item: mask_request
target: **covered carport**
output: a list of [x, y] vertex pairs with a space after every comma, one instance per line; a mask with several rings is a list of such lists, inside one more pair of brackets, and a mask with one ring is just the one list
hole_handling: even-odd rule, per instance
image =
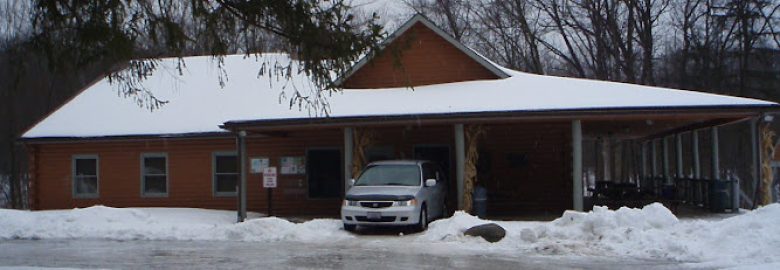
[[[382, 159], [399, 159], [428, 158], [420, 156], [421, 148], [438, 148], [445, 151], [438, 158], [446, 162], [451, 174], [451, 209], [473, 210], [471, 194], [477, 184], [488, 189], [488, 216], [518, 216], [543, 213], [558, 214], [565, 209], [586, 210], [594, 204], [613, 206], [645, 204], [656, 200], [674, 206], [685, 203], [720, 211], [737, 207], [739, 185], [720, 177], [718, 153], [718, 127], [744, 121], [762, 119], [765, 114], [774, 111], [777, 106], [760, 104], [739, 106], [710, 106], [568, 110], [491, 112], [337, 117], [310, 119], [281, 119], [226, 122], [223, 127], [239, 134], [272, 135], [292, 131], [343, 130], [344, 188], [366, 162]], [[371, 133], [372, 143], [361, 142]], [[239, 153], [246, 146], [238, 139]], [[761, 142], [760, 136], [755, 135], [756, 148]], [[746, 159], [758, 153], [743, 153]]]

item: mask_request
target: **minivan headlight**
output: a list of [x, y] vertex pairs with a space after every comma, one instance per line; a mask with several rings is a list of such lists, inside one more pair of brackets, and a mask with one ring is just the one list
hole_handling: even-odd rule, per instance
[[394, 206], [413, 206], [417, 204], [416, 200], [414, 199], [410, 199], [412, 200], [404, 201], [396, 201], [394, 202]]
[[344, 204], [342, 205], [347, 206], [358, 206], [359, 204], [359, 202], [358, 201], [348, 200], [344, 200]]

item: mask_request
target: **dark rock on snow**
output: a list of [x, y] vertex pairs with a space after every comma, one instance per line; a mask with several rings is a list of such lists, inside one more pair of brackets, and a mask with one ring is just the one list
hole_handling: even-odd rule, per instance
[[472, 227], [468, 229], [464, 232], [465, 235], [482, 237], [487, 241], [492, 243], [497, 242], [504, 238], [506, 234], [505, 229], [497, 224], [493, 223], [487, 223], [489, 224], [484, 224]]

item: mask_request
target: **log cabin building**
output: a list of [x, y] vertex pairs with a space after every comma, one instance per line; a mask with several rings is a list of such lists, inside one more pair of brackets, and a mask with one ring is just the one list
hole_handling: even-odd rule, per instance
[[[674, 185], [680, 178], [703, 179], [702, 163], [717, 159], [717, 146], [711, 149], [701, 141], [717, 142], [717, 126], [754, 119], [779, 108], [776, 103], [752, 99], [619, 83], [528, 74], [500, 67], [457, 41], [419, 14], [408, 21], [387, 39], [380, 52], [366, 56], [337, 81], [345, 90], [324, 96], [326, 102], [303, 107], [289, 102], [291, 95], [314, 96], [318, 93], [304, 74], [294, 74], [289, 80], [258, 72], [259, 67], [276, 68], [291, 61], [285, 54], [227, 56], [222, 74], [209, 57], [186, 57], [187, 68], [179, 75], [164, 69], [175, 65], [175, 59], [163, 59], [160, 69], [143, 85], [168, 104], [154, 110], [137, 106], [136, 101], [120, 97], [106, 78], [90, 86], [25, 133], [21, 139], [29, 151], [32, 209], [62, 209], [99, 204], [116, 207], [184, 207], [236, 209], [239, 204], [251, 211], [266, 212], [268, 195], [262, 184], [262, 167], [278, 167], [278, 185], [273, 192], [274, 215], [337, 216], [348, 183], [367, 162], [386, 159], [425, 159], [437, 161], [446, 171], [450, 209], [467, 207], [466, 196], [475, 184], [487, 188], [489, 216], [518, 215], [588, 208], [588, 197], [599, 191], [596, 183], [623, 183], [660, 192], [659, 182]], [[708, 157], [683, 160], [679, 150], [684, 143], [687, 148], [707, 148]], [[716, 191], [699, 187], [684, 192], [694, 204]], [[626, 146], [620, 151], [614, 151], [616, 144]], [[737, 184], [726, 192], [739, 192]], [[708, 180], [718, 180], [717, 173]]]

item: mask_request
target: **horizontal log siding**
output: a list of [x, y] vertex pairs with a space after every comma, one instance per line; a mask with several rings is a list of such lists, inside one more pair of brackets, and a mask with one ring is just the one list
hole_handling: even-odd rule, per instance
[[[310, 215], [335, 217], [339, 215], [342, 197], [330, 199], [309, 199], [307, 175], [281, 175], [280, 158], [288, 156], [305, 157], [307, 149], [337, 149], [342, 152], [341, 160], [343, 160], [343, 131], [339, 129], [330, 129], [328, 130], [315, 130], [290, 133], [286, 137], [264, 138], [248, 138], [247, 143], [248, 160], [254, 157], [270, 157], [270, 166], [277, 166], [278, 177], [277, 182], [278, 188], [273, 190], [273, 208], [274, 214], [291, 216], [302, 215]], [[248, 207], [250, 211], [266, 212], [267, 207], [267, 194], [262, 185], [262, 175], [249, 173], [247, 177], [248, 193]], [[343, 185], [343, 178], [338, 182]], [[343, 171], [343, 165], [338, 168]]]
[[[205, 139], [151, 139], [139, 141], [103, 141], [41, 144], [34, 147], [37, 151], [31, 151], [38, 165], [34, 171], [36, 192], [36, 209], [59, 209], [90, 206], [100, 204], [115, 207], [189, 207], [232, 210], [236, 208], [236, 197], [218, 197], [213, 195], [212, 182], [212, 156], [213, 152], [235, 151], [235, 140], [231, 138]], [[269, 157], [273, 166], [279, 166], [279, 158], [283, 156], [305, 156], [306, 149], [325, 147], [342, 149], [343, 135], [340, 129], [290, 133], [285, 137], [263, 138], [248, 138], [248, 157], [262, 156]], [[274, 193], [274, 213], [281, 215], [311, 215], [336, 216], [342, 199], [308, 199], [306, 175], [279, 175], [279, 187]], [[145, 197], [141, 195], [140, 161], [141, 153], [168, 153], [169, 194], [164, 198]], [[72, 194], [72, 179], [71, 163], [72, 155], [94, 154], [99, 156], [99, 199], [73, 199]], [[248, 210], [266, 212], [266, 198], [259, 174], [248, 174]]]
[[[235, 140], [231, 138], [195, 139], [151, 139], [135, 141], [96, 141], [40, 144], [30, 147], [31, 160], [36, 164], [32, 168], [34, 209], [59, 209], [90, 206], [99, 204], [116, 207], [190, 207], [231, 210], [236, 208], [236, 197], [214, 197], [212, 186], [212, 156], [214, 152], [235, 151]], [[493, 215], [513, 215], [542, 212], [559, 212], [570, 207], [570, 127], [566, 124], [548, 124], [534, 123], [532, 128], [521, 124], [487, 126], [487, 134], [480, 143], [480, 147], [492, 160], [489, 174], [483, 177], [490, 194], [488, 212]], [[280, 158], [287, 156], [305, 156], [308, 149], [333, 148], [343, 152], [343, 131], [338, 129], [286, 133], [279, 137], [251, 137], [247, 139], [248, 157], [269, 157], [272, 166], [279, 167]], [[453, 127], [449, 125], [424, 127], [414, 126], [402, 126], [372, 129], [376, 135], [373, 146], [392, 146], [397, 158], [412, 159], [415, 145], [442, 145], [451, 148], [450, 199], [454, 199]], [[279, 175], [278, 186], [273, 196], [275, 214], [285, 216], [309, 215], [322, 216], [337, 216], [342, 198], [324, 199], [309, 199], [306, 175]], [[169, 193], [165, 198], [141, 197], [140, 163], [141, 153], [168, 153]], [[94, 154], [99, 156], [99, 199], [73, 199], [72, 194], [71, 163], [72, 155]], [[262, 175], [249, 173], [247, 178], [248, 210], [266, 212], [267, 193], [262, 187]], [[511, 168], [507, 156], [512, 153], [527, 155], [528, 163], [520, 168]]]
[[[45, 144], [39, 144], [37, 180], [39, 209], [57, 209], [89, 206], [99, 204], [116, 207], [191, 207], [221, 209], [235, 209], [236, 201], [235, 197], [214, 197], [212, 190], [212, 152], [217, 151], [235, 151], [235, 140], [227, 137], [222, 139], [195, 139], [177, 140], [155, 139], [150, 140], [114, 142], [110, 141]], [[161, 153], [168, 153], [168, 197], [158, 198], [141, 197], [140, 158], [142, 153], [148, 152]], [[71, 162], [73, 155], [83, 155], [92, 154], [99, 156], [99, 197], [94, 199], [73, 199], [72, 194], [72, 175]]]
[[494, 79], [499, 78], [494, 74], [421, 23], [418, 23], [390, 44], [381, 54], [374, 58], [346, 80], [343, 85], [346, 88], [356, 89], [373, 88], [406, 87], [410, 85], [414, 86], [475, 80]]
[[[490, 162], [489, 173], [480, 175], [481, 180], [488, 190], [488, 215], [518, 215], [542, 213], [558, 213], [570, 208], [572, 204], [571, 192], [572, 188], [571, 177], [570, 123], [554, 124], [535, 123], [530, 125], [493, 125], [487, 126], [486, 136], [481, 139], [480, 146], [481, 154], [489, 156]], [[524, 165], [512, 167], [508, 156], [513, 155], [525, 155], [527, 161]]]

